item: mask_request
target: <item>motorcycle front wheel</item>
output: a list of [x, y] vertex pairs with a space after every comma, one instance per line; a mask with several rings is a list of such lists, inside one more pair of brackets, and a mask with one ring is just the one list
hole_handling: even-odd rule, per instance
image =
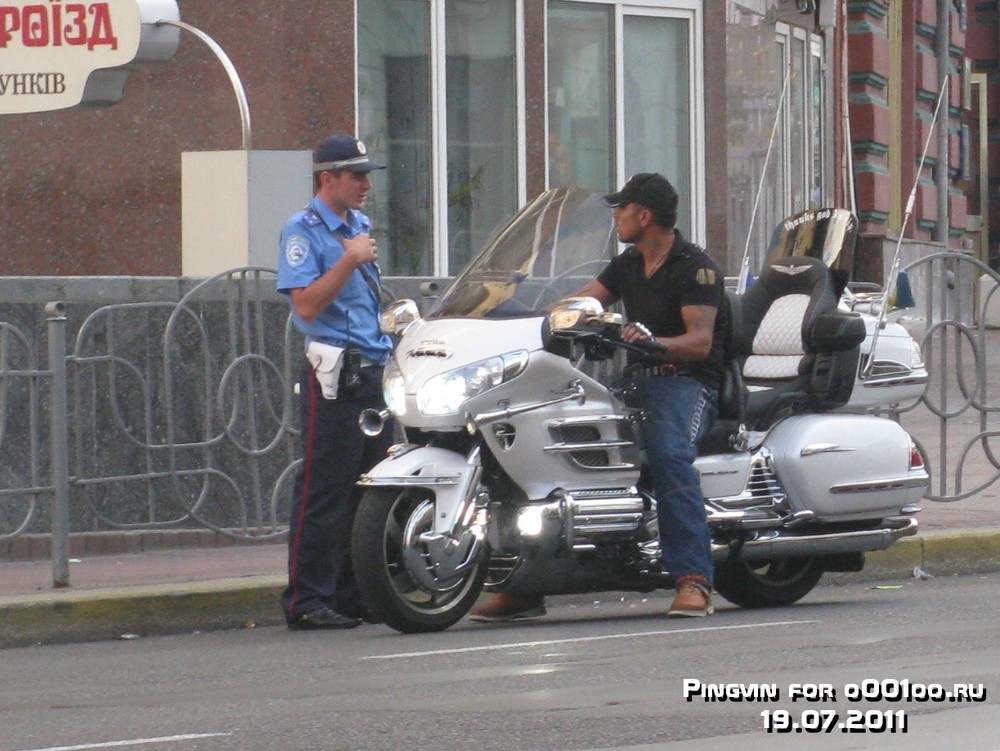
[[764, 561], [730, 561], [716, 568], [714, 585], [716, 590], [727, 600], [740, 607], [755, 608], [791, 605], [809, 593], [818, 583], [825, 570], [814, 557], [793, 557]]
[[436, 565], [432, 550], [421, 541], [420, 535], [433, 529], [434, 499], [430, 492], [423, 488], [389, 489], [367, 489], [362, 497], [355, 519], [352, 537], [352, 561], [355, 575], [367, 608], [384, 623], [405, 634], [445, 630], [462, 618], [476, 601], [488, 570], [488, 549], [480, 549], [476, 559], [441, 578], [435, 573], [444, 568]]

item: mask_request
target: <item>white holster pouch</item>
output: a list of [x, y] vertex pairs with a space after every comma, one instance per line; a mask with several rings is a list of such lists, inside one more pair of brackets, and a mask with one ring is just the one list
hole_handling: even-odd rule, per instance
[[340, 374], [343, 363], [344, 348], [338, 347], [315, 341], [311, 341], [308, 346], [306, 352], [306, 357], [314, 369], [316, 378], [320, 385], [324, 398], [332, 400], [337, 398]]

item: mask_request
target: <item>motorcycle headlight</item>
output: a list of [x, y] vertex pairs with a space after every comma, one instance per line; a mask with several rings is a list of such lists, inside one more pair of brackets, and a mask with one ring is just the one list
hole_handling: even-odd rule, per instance
[[419, 390], [417, 396], [417, 405], [421, 413], [427, 415], [444, 415], [457, 414], [466, 400], [478, 395], [511, 379], [523, 372], [528, 362], [528, 353], [523, 350], [491, 358], [441, 374], [427, 380]]
[[403, 376], [395, 360], [391, 360], [385, 369], [383, 376], [383, 397], [388, 410], [397, 417], [403, 416], [406, 412], [405, 385]]

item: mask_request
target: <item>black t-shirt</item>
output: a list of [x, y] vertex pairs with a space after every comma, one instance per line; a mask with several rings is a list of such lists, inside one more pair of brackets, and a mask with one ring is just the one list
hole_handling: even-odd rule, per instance
[[628, 321], [644, 323], [655, 336], [676, 337], [687, 332], [680, 309], [687, 305], [705, 305], [717, 308], [712, 347], [708, 359], [683, 363], [683, 370], [711, 388], [718, 388], [721, 383], [729, 325], [728, 309], [724, 303], [724, 275], [709, 255], [702, 248], [685, 240], [677, 230], [669, 258], [648, 280], [644, 277], [644, 258], [634, 246], [630, 246], [621, 254], [614, 258], [598, 277], [598, 281], [623, 303]]

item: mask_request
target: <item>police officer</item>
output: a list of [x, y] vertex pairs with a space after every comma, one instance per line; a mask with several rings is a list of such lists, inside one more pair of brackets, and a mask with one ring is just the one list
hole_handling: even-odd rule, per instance
[[372, 185], [368, 173], [384, 167], [369, 160], [364, 144], [352, 135], [337, 134], [323, 140], [313, 152], [314, 197], [308, 206], [290, 217], [281, 234], [277, 290], [289, 296], [293, 323], [305, 335], [306, 353], [299, 377], [302, 461], [294, 483], [288, 546], [288, 584], [282, 595], [283, 609], [290, 629], [354, 628], [366, 617], [350, 560], [350, 532], [360, 496], [355, 480], [384, 456], [393, 436], [391, 427], [376, 438], [363, 435], [358, 426], [358, 415], [366, 408], [384, 409], [381, 393], [382, 368], [391, 351], [391, 341], [378, 327], [380, 287], [377, 244], [370, 234], [371, 220], [362, 210]]

